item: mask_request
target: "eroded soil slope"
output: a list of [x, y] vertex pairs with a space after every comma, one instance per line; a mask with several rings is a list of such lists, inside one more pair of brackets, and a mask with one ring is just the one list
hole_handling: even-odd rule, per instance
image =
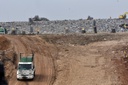
[[[126, 65], [128, 61], [126, 59], [124, 62], [124, 54], [122, 51], [123, 48], [127, 46], [128, 48], [127, 43], [128, 41], [127, 34], [100, 34], [96, 35], [59, 35], [61, 36], [55, 35], [54, 36], [46, 35], [44, 36], [45, 40], [55, 45], [57, 49], [58, 54], [55, 61], [56, 63], [56, 75], [57, 77], [55, 82], [54, 85], [127, 85], [128, 82], [127, 81], [128, 76], [127, 75], [128, 71], [126, 67]], [[123, 58], [123, 62], [122, 60]]]

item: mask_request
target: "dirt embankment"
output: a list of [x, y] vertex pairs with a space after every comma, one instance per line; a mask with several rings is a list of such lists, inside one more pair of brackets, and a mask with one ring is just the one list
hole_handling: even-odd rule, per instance
[[8, 81], [12, 76], [13, 74], [13, 70], [15, 69], [16, 57], [15, 59], [16, 56], [14, 51], [12, 47], [11, 48], [11, 43], [6, 37], [2, 36], [0, 36], [0, 58], [3, 63], [4, 63], [5, 67], [6, 75], [5, 76]]
[[114, 50], [114, 55], [113, 62], [114, 60], [113, 64], [115, 67], [115, 71], [118, 75], [118, 79], [122, 82], [122, 85], [127, 85], [128, 83], [128, 74], [127, 76], [128, 72], [128, 41], [124, 42], [121, 44], [117, 46], [119, 47], [115, 47]]
[[53, 44], [62, 45], [67, 45], [71, 44], [76, 45], [85, 45], [95, 42], [104, 41], [108, 41], [119, 40], [124, 38], [128, 36], [127, 35], [126, 33], [122, 35], [121, 33], [117, 34], [102, 33], [98, 34], [86, 34], [84, 35], [74, 34], [64, 35], [62, 34], [58, 35], [60, 34], [52, 35], [48, 34], [50, 35], [44, 35], [40, 36], [44, 38], [42, 39], [44, 39], [48, 42]]
[[121, 61], [124, 54], [121, 52], [123, 51], [117, 52], [117, 49], [121, 50], [123, 45], [125, 48], [127, 45], [127, 34], [100, 34], [96, 35], [51, 35], [43, 35], [43, 39], [52, 44], [54, 44], [57, 49], [58, 54], [55, 58], [56, 68], [56, 75], [57, 77], [55, 82], [54, 85], [98, 85], [127, 85], [127, 71], [125, 70], [126, 68], [126, 62], [125, 64], [123, 63], [128, 61], [126, 60]]
[[10, 46], [10, 41], [6, 38], [2, 36], [0, 36], [0, 50], [7, 50]]

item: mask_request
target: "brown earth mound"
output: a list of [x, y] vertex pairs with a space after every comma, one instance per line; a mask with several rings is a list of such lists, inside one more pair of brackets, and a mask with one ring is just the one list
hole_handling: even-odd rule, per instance
[[56, 68], [56, 73], [57, 77], [55, 82], [54, 85], [127, 85], [127, 78], [128, 71], [126, 70], [127, 68], [127, 59], [121, 58], [125, 55], [121, 52], [127, 47], [127, 34], [100, 34], [96, 35], [51, 35], [43, 35], [43, 39], [44, 39], [48, 42], [54, 44], [57, 49], [56, 52], [57, 50], [58, 55], [55, 56]]
[[0, 50], [7, 50], [10, 46], [10, 41], [6, 38], [4, 36], [0, 36]]
[[115, 48], [115, 57], [112, 59], [114, 59], [113, 63], [116, 67], [115, 68], [118, 75], [119, 75], [118, 78], [122, 83], [123, 85], [127, 85], [128, 83], [128, 42], [123, 43], [125, 44], [119, 45], [119, 46]]

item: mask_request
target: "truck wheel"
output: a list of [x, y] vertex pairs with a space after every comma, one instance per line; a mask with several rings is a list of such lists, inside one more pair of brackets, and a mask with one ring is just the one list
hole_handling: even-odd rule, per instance
[[34, 73], [34, 78], [35, 76], [35, 71]]
[[35, 78], [30, 79], [33, 81], [34, 79]]

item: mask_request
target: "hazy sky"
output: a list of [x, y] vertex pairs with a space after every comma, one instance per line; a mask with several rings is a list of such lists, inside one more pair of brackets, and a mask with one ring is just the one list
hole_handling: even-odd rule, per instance
[[109, 18], [110, 16], [113, 18], [118, 18], [119, 15], [123, 14], [123, 13], [128, 11], [128, 0], [0, 0], [0, 22], [3, 21], [28, 21], [28, 18], [33, 17], [36, 15], [38, 15], [41, 17], [45, 17], [49, 19], [50, 20], [56, 20], [73, 19], [86, 19], [88, 16], [89, 15], [95, 18]]

